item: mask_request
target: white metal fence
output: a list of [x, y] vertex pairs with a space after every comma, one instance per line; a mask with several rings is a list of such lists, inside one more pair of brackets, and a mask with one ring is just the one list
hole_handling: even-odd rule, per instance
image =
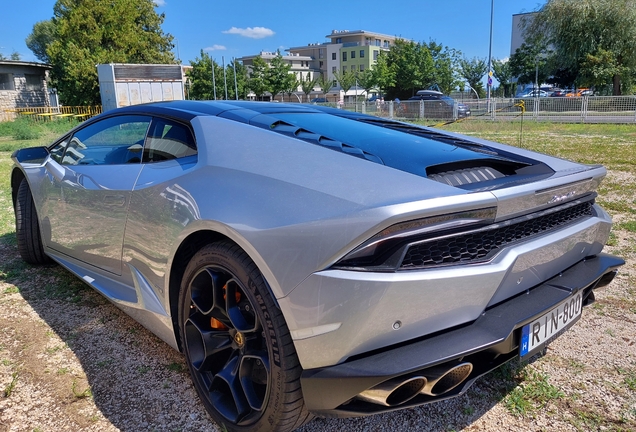
[[[511, 98], [492, 98], [489, 102], [485, 100], [465, 100], [450, 104], [443, 101], [388, 101], [383, 103], [363, 102], [344, 104], [341, 108], [365, 113], [382, 117], [409, 120], [418, 119], [436, 121], [451, 121], [460, 118], [491, 120], [514, 120], [523, 115], [525, 120], [565, 122], [602, 123], [636, 123], [636, 96], [588, 96], [584, 97]], [[471, 112], [465, 116], [466, 108]]]

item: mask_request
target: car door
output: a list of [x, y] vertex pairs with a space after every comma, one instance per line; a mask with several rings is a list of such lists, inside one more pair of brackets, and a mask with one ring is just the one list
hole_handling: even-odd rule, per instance
[[78, 130], [61, 141], [51, 149], [51, 156], [44, 166], [48, 179], [43, 206], [43, 237], [47, 246], [66, 255], [121, 276], [123, 239], [127, 212], [131, 193], [142, 167], [141, 162], [144, 142], [151, 120], [149, 116], [124, 115], [105, 118]]

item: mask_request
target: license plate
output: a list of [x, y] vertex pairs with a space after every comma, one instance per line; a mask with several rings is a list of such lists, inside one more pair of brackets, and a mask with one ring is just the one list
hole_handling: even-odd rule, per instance
[[559, 304], [550, 311], [522, 328], [522, 333], [520, 345], [520, 356], [523, 357], [534, 352], [538, 348], [543, 347], [561, 334], [577, 321], [581, 315], [582, 307], [582, 295], [579, 290], [575, 295]]

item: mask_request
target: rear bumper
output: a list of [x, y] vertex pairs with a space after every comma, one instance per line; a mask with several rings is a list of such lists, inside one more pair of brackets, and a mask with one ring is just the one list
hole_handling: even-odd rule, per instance
[[[593, 302], [592, 290], [608, 284], [624, 261], [620, 258], [602, 253], [575, 264], [561, 274], [511, 299], [489, 309], [472, 323], [413, 342], [400, 345], [334, 366], [304, 370], [301, 380], [305, 402], [309, 410], [317, 415], [346, 417], [373, 414], [422, 404], [456, 396], [466, 391], [475, 379], [518, 355], [518, 349], [521, 327], [550, 310], [561, 302], [583, 289], [584, 304]], [[472, 363], [473, 369], [469, 376], [457, 387], [441, 396], [434, 397], [421, 394], [401, 405], [389, 407], [353, 399], [360, 393], [390, 379], [417, 373], [430, 367], [459, 360]]]

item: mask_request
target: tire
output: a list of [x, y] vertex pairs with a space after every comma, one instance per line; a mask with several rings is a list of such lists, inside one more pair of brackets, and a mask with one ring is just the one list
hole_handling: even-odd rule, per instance
[[22, 179], [18, 189], [15, 209], [16, 227], [16, 233], [18, 250], [23, 260], [30, 264], [37, 265], [47, 264], [52, 262], [50, 258], [44, 253], [42, 240], [37, 213], [30, 189], [29, 185], [26, 179]]
[[218, 242], [204, 247], [193, 256], [184, 273], [179, 296], [179, 327], [183, 349], [195, 387], [208, 412], [225, 431], [293, 431], [313, 418], [305, 408], [300, 383], [301, 368], [286, 323], [257, 267], [242, 249], [230, 242]]

